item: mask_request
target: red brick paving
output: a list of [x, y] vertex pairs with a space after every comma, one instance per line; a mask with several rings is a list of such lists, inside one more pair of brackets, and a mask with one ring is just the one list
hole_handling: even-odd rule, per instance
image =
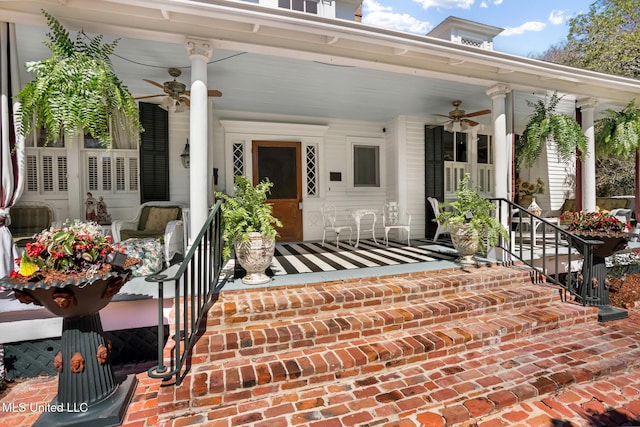
[[[556, 419], [568, 426], [615, 426], [640, 420], [640, 309], [631, 310], [629, 319], [605, 323], [594, 322], [595, 310], [558, 302], [558, 294], [543, 286], [532, 286], [508, 268], [494, 267], [473, 274], [481, 283], [452, 277], [450, 272], [443, 272], [361, 280], [355, 283], [337, 282], [316, 286], [223, 294], [210, 313], [208, 331], [196, 345], [197, 360], [181, 386], [164, 385], [142, 373], [123, 425], [130, 427], [163, 426], [323, 426], [378, 425], [390, 427], [429, 426], [499, 427], [504, 426], [552, 426]], [[0, 403], [48, 402], [56, 395], [57, 379], [44, 377], [16, 384]], [[3, 411], [0, 426], [31, 426], [38, 414]]]

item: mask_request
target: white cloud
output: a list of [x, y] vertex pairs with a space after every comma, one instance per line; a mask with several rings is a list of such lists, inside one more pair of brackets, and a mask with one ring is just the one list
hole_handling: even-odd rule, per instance
[[565, 11], [559, 10], [551, 10], [550, 14], [548, 19], [550, 23], [555, 25], [562, 24], [565, 20], [566, 16], [565, 15]]
[[503, 0], [496, 0], [492, 3], [494, 3], [494, 5], [501, 5], [503, 2]]
[[507, 27], [499, 36], [504, 36], [521, 35], [528, 32], [539, 32], [543, 30], [546, 26], [546, 24], [542, 22], [536, 21], [531, 21], [523, 24], [517, 27]]
[[480, 4], [480, 7], [483, 8], [487, 8], [489, 7], [487, 3], [484, 1], [483, 0]]
[[363, 15], [362, 22], [366, 24], [416, 34], [425, 35], [429, 30], [433, 28], [432, 24], [426, 21], [421, 21], [408, 14], [394, 13], [392, 6], [385, 6], [373, 0], [363, 0]]
[[425, 10], [431, 7], [448, 9], [455, 8], [469, 9], [475, 2], [475, 0], [412, 0], [421, 5]]

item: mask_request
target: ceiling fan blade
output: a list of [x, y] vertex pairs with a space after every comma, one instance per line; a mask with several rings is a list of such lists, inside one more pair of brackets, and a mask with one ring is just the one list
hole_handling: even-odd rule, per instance
[[466, 113], [464, 117], [474, 117], [491, 113], [491, 110], [489, 109], [485, 109], [487, 110], [482, 110], [467, 114]]
[[[223, 93], [218, 90], [208, 90], [208, 97], [221, 97]], [[185, 90], [184, 94], [190, 96], [190, 90]]]
[[164, 85], [154, 81], [146, 79], [144, 79], [142, 80], [150, 84], [158, 87], [164, 90]]
[[190, 107], [190, 100], [186, 97], [181, 96], [179, 100], [179, 101], [183, 103], [187, 106]]
[[439, 114], [435, 113], [431, 115], [442, 117], [449, 118], [449, 116], [447, 115]]
[[460, 121], [463, 121], [467, 123], [471, 126], [475, 126], [479, 125], [479, 123], [472, 120], [467, 119], [463, 119]]
[[144, 99], [153, 98], [161, 96], [165, 96], [165, 94], [159, 94], [155, 95], [151, 95], [147, 96], [135, 97], [134, 99], [138, 100], [140, 99]]

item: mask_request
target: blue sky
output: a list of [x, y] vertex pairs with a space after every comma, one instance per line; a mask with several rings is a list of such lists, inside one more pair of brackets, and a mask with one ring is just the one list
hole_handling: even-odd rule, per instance
[[563, 41], [568, 33], [567, 19], [581, 13], [587, 13], [590, 5], [596, 0], [363, 0], [363, 22], [372, 25], [417, 34], [424, 35], [448, 16], [453, 16], [505, 29], [502, 33], [494, 39], [494, 50], [522, 56], [531, 56], [543, 53], [548, 47]]

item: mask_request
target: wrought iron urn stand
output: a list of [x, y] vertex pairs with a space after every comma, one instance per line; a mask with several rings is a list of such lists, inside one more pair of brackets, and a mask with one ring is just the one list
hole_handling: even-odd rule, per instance
[[[582, 275], [578, 280], [578, 295], [577, 302], [592, 306], [595, 306], [599, 308], [598, 319], [601, 322], [623, 319], [628, 317], [628, 311], [610, 306], [609, 290], [605, 258], [610, 256], [615, 252], [625, 248], [629, 237], [625, 234], [620, 236], [612, 235], [577, 235], [588, 243], [592, 256], [592, 265], [588, 265], [588, 257], [585, 256], [585, 260], [583, 264]], [[579, 248], [582, 246], [577, 244], [575, 247]]]
[[40, 282], [31, 282], [23, 283], [7, 278], [0, 279], [0, 285], [13, 290], [18, 300], [23, 303], [32, 303], [43, 306], [56, 315], [63, 317], [61, 351], [54, 357], [54, 365], [59, 372], [57, 396], [49, 403], [43, 403], [34, 409], [42, 413], [34, 426], [83, 426], [100, 427], [121, 425], [137, 384], [136, 375], [130, 375], [120, 381], [116, 379], [110, 359], [111, 345], [104, 337], [99, 311], [105, 307], [129, 278], [131, 273], [128, 269], [117, 273], [113, 272], [103, 276], [95, 276], [89, 279], [71, 280], [63, 283], [57, 282], [51, 285]]

